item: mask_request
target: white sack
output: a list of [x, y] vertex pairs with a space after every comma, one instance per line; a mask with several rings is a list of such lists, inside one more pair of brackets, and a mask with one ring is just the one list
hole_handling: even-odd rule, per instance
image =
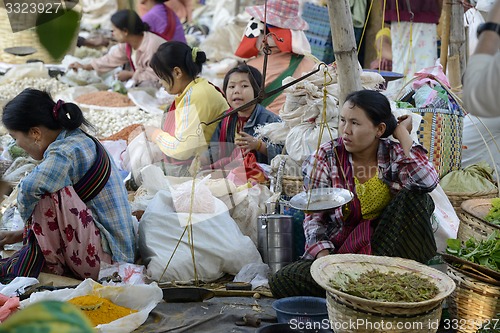
[[[207, 218], [205, 214], [192, 214], [192, 226], [196, 267], [198, 278], [204, 281], [214, 281], [227, 273], [235, 276], [242, 267], [249, 263], [258, 263], [262, 262], [260, 255], [250, 238], [243, 235], [235, 222], [228, 213], [226, 205], [222, 201], [215, 199], [216, 212], [222, 212], [218, 215], [213, 214]], [[167, 191], [159, 191], [150, 203], [141, 219], [139, 230], [139, 250], [147, 268], [147, 273], [150, 278], [158, 282], [184, 230], [190, 214], [174, 212], [171, 193]], [[195, 278], [191, 251], [186, 232], [173, 256], [168, 268], [160, 281], [189, 281]]]
[[[320, 134], [320, 126], [313, 123], [303, 123], [291, 129], [286, 139], [285, 148], [289, 156], [295, 161], [300, 164], [318, 148], [318, 141]], [[337, 129], [333, 127], [330, 123], [329, 125], [332, 138], [326, 127], [324, 130], [320, 143], [321, 144], [325, 143], [333, 139], [337, 138], [338, 134]]]
[[439, 185], [430, 193], [435, 205], [435, 209], [433, 213], [433, 229], [438, 252], [446, 252], [446, 242], [448, 238], [456, 238], [460, 221], [452, 204], [440, 185]]

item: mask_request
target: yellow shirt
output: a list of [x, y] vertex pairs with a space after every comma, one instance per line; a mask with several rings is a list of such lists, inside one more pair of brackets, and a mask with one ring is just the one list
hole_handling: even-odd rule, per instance
[[376, 175], [375, 176], [365, 182], [366, 183], [361, 184], [358, 179], [354, 177], [357, 195], [361, 205], [361, 211], [363, 219], [368, 219], [370, 220], [379, 217], [382, 212], [391, 200], [391, 195], [389, 187]]
[[205, 125], [223, 114], [229, 107], [225, 98], [219, 91], [204, 78], [197, 78], [189, 84], [181, 94], [175, 97], [175, 137], [163, 131], [156, 131], [153, 135], [152, 139], [159, 147], [165, 155], [180, 160], [187, 160], [206, 148], [218, 123], [214, 123], [208, 126]]

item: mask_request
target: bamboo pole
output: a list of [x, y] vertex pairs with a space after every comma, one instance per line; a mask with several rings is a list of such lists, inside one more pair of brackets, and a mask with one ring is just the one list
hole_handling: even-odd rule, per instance
[[452, 7], [450, 1], [452, 0], [443, 0], [443, 6], [442, 10], [443, 14], [442, 16], [443, 20], [441, 30], [441, 47], [440, 62], [443, 68], [443, 72], [446, 73], [447, 64], [450, 38], [450, 27], [451, 15]]
[[336, 65], [337, 65], [337, 73], [340, 90], [339, 103], [342, 105], [347, 95], [354, 91], [362, 89], [360, 77], [358, 58], [350, 7], [349, 0], [328, 0], [327, 2], [331, 29], [332, 33], [332, 39]]
[[459, 56], [459, 62], [460, 66], [458, 67], [460, 72], [455, 74], [459, 77], [464, 73], [466, 64], [465, 59], [466, 48], [465, 41], [464, 14], [464, 8], [460, 0], [446, 0], [451, 2], [452, 12], [450, 28], [450, 36], [449, 53], [449, 57], [455, 56]]

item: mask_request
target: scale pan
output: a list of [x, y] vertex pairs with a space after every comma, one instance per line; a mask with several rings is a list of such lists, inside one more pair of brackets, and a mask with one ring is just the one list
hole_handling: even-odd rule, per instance
[[301, 192], [292, 197], [289, 203], [291, 207], [299, 210], [310, 211], [318, 211], [331, 209], [339, 207], [351, 201], [354, 196], [352, 192], [342, 188], [319, 188], [306, 192]]
[[37, 49], [33, 48], [34, 47], [23, 46], [20, 46], [16, 47], [12, 47], [6, 48], [5, 47], [4, 52], [14, 55], [19, 56], [25, 56], [33, 54], [37, 52]]

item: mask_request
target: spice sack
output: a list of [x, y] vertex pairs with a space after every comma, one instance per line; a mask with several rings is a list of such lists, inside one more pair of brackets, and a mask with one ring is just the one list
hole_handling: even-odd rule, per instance
[[133, 331], [143, 324], [147, 319], [150, 313], [163, 298], [163, 293], [156, 283], [135, 285], [104, 286], [91, 279], [87, 279], [82, 282], [74, 289], [64, 289], [52, 291], [46, 291], [33, 293], [29, 298], [21, 302], [21, 308], [24, 308], [31, 304], [45, 300], [50, 300], [67, 301], [76, 297], [88, 295], [92, 294], [109, 300], [117, 305], [136, 310], [138, 311], [106, 324], [97, 325], [95, 328], [98, 333], [128, 333]]

